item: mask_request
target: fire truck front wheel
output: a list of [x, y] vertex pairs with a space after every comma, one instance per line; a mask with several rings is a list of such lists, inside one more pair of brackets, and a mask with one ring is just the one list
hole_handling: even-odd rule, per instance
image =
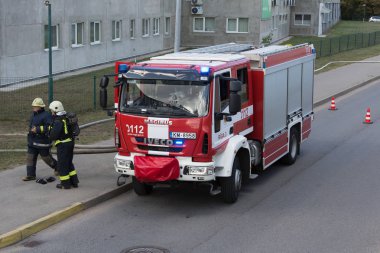
[[227, 203], [233, 203], [237, 201], [242, 184], [242, 174], [238, 157], [235, 157], [233, 164], [231, 177], [228, 177], [220, 178], [221, 189], [221, 193], [223, 201]]
[[135, 178], [137, 177], [132, 177], [132, 182], [133, 188], [136, 194], [140, 196], [142, 196], [149, 195], [153, 190], [153, 186], [139, 181]]

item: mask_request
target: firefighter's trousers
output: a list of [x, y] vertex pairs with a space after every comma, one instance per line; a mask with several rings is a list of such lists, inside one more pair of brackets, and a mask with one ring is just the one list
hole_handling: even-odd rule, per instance
[[74, 141], [69, 141], [71, 142], [64, 142], [57, 145], [57, 149], [58, 167], [59, 176], [62, 186], [66, 188], [70, 188], [73, 184], [73, 186], [77, 186], [79, 182], [76, 170], [72, 163], [73, 159]]
[[57, 169], [57, 162], [52, 156], [50, 150], [50, 148], [37, 148], [29, 146], [28, 145], [27, 160], [27, 176], [30, 176], [35, 177], [36, 175], [36, 167], [38, 155], [40, 155], [43, 161], [54, 170]]

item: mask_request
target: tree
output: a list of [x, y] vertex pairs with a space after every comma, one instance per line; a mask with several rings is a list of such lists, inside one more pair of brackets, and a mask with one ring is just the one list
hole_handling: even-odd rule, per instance
[[341, 3], [341, 7], [342, 19], [348, 20], [352, 20], [359, 19], [360, 15], [363, 12], [359, 12], [360, 7], [362, 0], [342, 0]]
[[341, 7], [342, 19], [347, 20], [360, 20], [363, 18], [364, 12], [370, 16], [378, 14], [380, 15], [380, 1], [378, 0], [341, 0]]
[[366, 2], [366, 7], [367, 9], [366, 8], [367, 13], [371, 16], [378, 14], [380, 14], [380, 1], [378, 0], [368, 0], [363, 2]]

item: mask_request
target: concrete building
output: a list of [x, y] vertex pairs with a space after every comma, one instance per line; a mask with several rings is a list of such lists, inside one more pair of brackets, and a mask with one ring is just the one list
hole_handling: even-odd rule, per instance
[[[58, 73], [117, 60], [123, 58], [136, 56], [173, 47], [174, 22], [175, 18], [175, 0], [94, 0], [90, 1], [84, 0], [50, 0], [52, 8], [53, 60], [53, 72]], [[34, 78], [48, 75], [48, 48], [47, 35], [48, 11], [43, 0], [17, 0], [17, 4], [12, 0], [0, 0], [0, 77], [16, 77]]]
[[[53, 60], [53, 73], [60, 73], [159, 51], [173, 48], [176, 5], [176, 0], [50, 0], [52, 8]], [[181, 46], [188, 47], [204, 46], [230, 42], [250, 43], [260, 45], [277, 41], [293, 34], [300, 35], [320, 35], [324, 33], [340, 19], [340, 0], [182, 0]], [[12, 77], [35, 78], [48, 75], [48, 51], [47, 34], [48, 12], [43, 0], [18, 0], [16, 5], [14, 0], [0, 0], [0, 77]]]
[[268, 39], [273, 42], [289, 36], [289, 20], [291, 8], [291, 1], [287, 0], [241, 0], [237, 1], [223, 0], [207, 0], [199, 1], [195, 5], [193, 1], [186, 1], [182, 9], [182, 40], [184, 46], [202, 46], [206, 45], [230, 42], [237, 42], [252, 43], [255, 45], [259, 45], [263, 43], [263, 39]]
[[182, 37], [183, 45], [191, 47], [230, 42], [237, 42], [252, 43], [255, 45], [267, 44], [267, 42], [274, 42], [285, 38], [291, 35], [321, 35], [340, 20], [340, 0], [241, 0], [237, 1], [223, 0], [194, 0], [192, 1], [186, 1], [182, 9]]
[[311, 35], [320, 36], [324, 34], [334, 25], [339, 21], [341, 16], [340, 7], [340, 0], [310, 0], [300, 1], [298, 0], [296, 5], [292, 8], [292, 20], [291, 24], [290, 29], [292, 35]]

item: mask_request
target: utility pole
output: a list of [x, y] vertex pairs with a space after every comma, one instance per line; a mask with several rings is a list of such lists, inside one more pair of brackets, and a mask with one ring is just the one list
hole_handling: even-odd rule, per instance
[[53, 86], [52, 67], [52, 34], [51, 15], [51, 4], [49, 0], [45, 0], [44, 4], [48, 7], [48, 38], [49, 58], [49, 68], [48, 87], [48, 97], [49, 105], [53, 100]]
[[181, 29], [181, 8], [182, 0], [176, 0], [176, 13], [175, 30], [175, 35], [174, 48], [174, 52], [179, 52], [180, 50]]

